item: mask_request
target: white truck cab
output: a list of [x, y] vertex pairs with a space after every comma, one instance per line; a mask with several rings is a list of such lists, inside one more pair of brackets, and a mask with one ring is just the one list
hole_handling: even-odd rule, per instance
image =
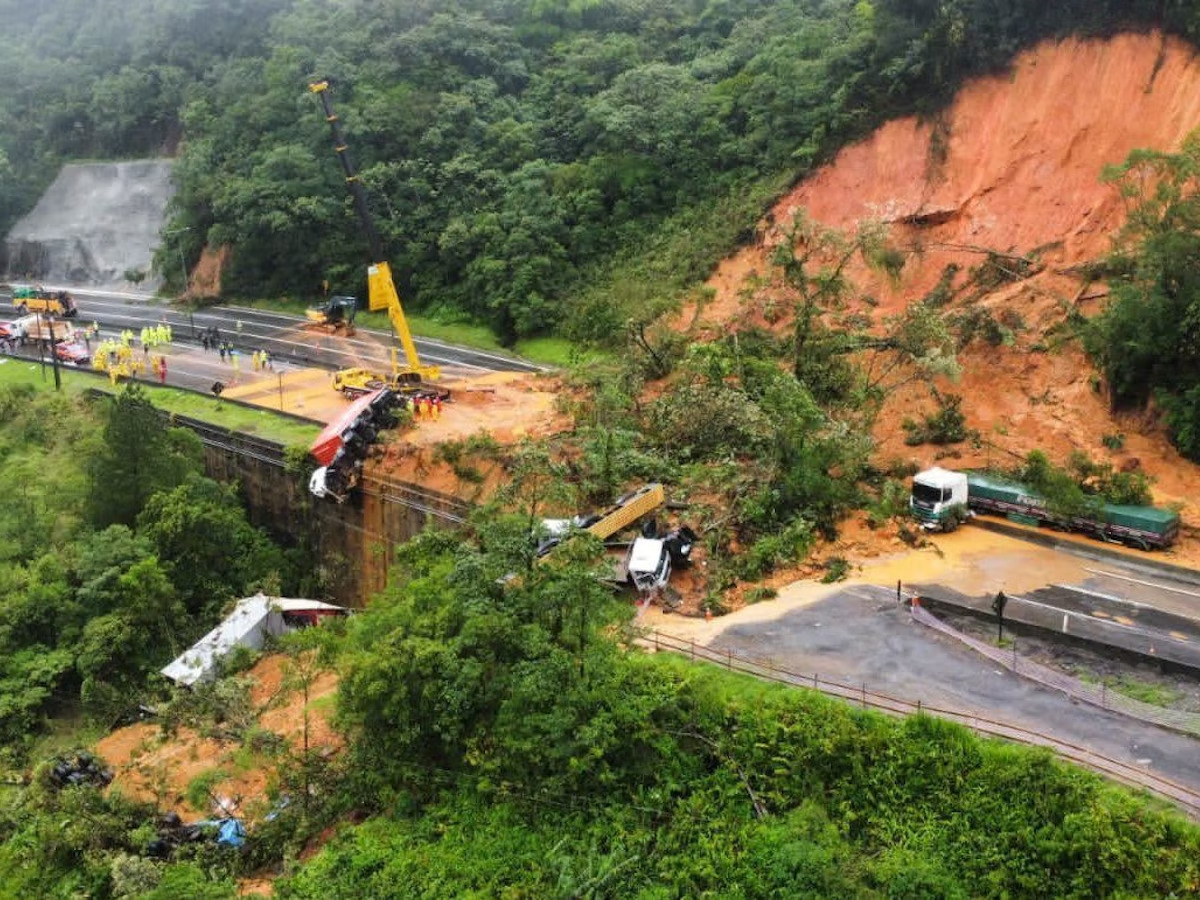
[[910, 509], [924, 529], [953, 531], [962, 519], [968, 515], [968, 481], [965, 473], [935, 467], [914, 475], [910, 500]]
[[638, 537], [631, 543], [627, 552], [625, 567], [629, 578], [640, 592], [645, 594], [664, 587], [668, 583], [671, 572], [671, 557], [665, 539]]

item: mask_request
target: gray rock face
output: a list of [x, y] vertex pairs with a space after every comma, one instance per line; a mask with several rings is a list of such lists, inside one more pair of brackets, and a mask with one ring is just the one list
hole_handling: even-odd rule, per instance
[[[118, 163], [73, 164], [65, 166], [33, 210], [13, 227], [5, 241], [3, 266], [10, 280], [107, 287], [128, 286], [123, 274], [131, 269], [149, 273], [153, 251], [160, 245], [167, 203], [174, 191], [170, 160], [144, 160]], [[141, 287], [153, 289], [159, 280], [148, 277]]]

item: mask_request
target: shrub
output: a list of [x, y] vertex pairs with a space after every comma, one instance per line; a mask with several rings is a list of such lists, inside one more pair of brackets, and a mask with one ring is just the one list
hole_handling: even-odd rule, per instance
[[824, 563], [825, 573], [821, 579], [822, 583], [835, 583], [845, 580], [848, 576], [850, 568], [849, 562], [843, 556], [832, 556]]
[[941, 394], [935, 391], [934, 395], [939, 407], [932, 413], [925, 416], [921, 423], [907, 418], [901, 425], [906, 433], [905, 443], [912, 447], [927, 443], [938, 445], [960, 443], [972, 435], [966, 427], [966, 418], [961, 409], [963, 399], [961, 395], [953, 394]]

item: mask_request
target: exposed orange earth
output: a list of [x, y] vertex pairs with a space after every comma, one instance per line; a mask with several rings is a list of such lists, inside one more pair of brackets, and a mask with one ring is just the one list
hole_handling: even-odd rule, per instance
[[[158, 803], [161, 809], [177, 811], [186, 822], [215, 814], [212, 808], [194, 808], [184, 799], [189, 784], [198, 776], [218, 768], [227, 776], [216, 783], [214, 793], [228, 802], [230, 812], [249, 817], [264, 808], [272, 769], [257, 757], [254, 765], [243, 766], [237, 758], [241, 745], [233, 741], [202, 737], [190, 729], [182, 728], [174, 735], [167, 735], [153, 722], [130, 725], [113, 732], [98, 743], [96, 749], [116, 774], [111, 788], [133, 798]], [[295, 750], [302, 749], [305, 706], [303, 692], [285, 687], [287, 657], [268, 654], [244, 675], [249, 683], [249, 699], [259, 727], [277, 734]], [[330, 727], [331, 699], [336, 692], [337, 678], [333, 672], [320, 673], [308, 689], [308, 747], [325, 752], [337, 751], [343, 739]]]
[[[940, 387], [963, 395], [968, 422], [989, 443], [984, 449], [916, 447], [905, 447], [900, 422], [931, 408], [926, 390], [913, 387], [890, 395], [876, 426], [877, 458], [966, 468], [1040, 447], [1060, 461], [1074, 448], [1123, 466], [1133, 459], [1154, 478], [1156, 501], [1181, 503], [1185, 523], [1200, 523], [1200, 470], [1171, 450], [1152, 416], [1114, 418], [1096, 385], [1093, 368], [1075, 344], [1038, 352], [1032, 348], [1072, 305], [1091, 315], [1103, 301], [1070, 270], [1107, 252], [1125, 210], [1114, 189], [1099, 182], [1100, 171], [1140, 146], [1173, 151], [1200, 121], [1200, 60], [1186, 45], [1153, 33], [1096, 41], [1070, 40], [1042, 45], [1018, 57], [1009, 72], [971, 82], [937, 120], [904, 119], [889, 123], [801, 183], [777, 204], [759, 230], [762, 239], [722, 261], [708, 283], [714, 297], [701, 308], [686, 308], [678, 324], [713, 333], [732, 320], [765, 323], [764, 304], [779, 293], [768, 260], [794, 210], [802, 209], [824, 225], [845, 229], [866, 218], [886, 221], [897, 243], [914, 251], [898, 284], [891, 284], [859, 265], [851, 275], [878, 300], [878, 314], [894, 313], [929, 292], [952, 261], [965, 272], [982, 258], [966, 246], [1020, 254], [1043, 248], [1044, 272], [985, 297], [985, 307], [1018, 311], [1026, 326], [1013, 347], [974, 344], [960, 356], [962, 377]], [[503, 474], [486, 466], [480, 483], [465, 480], [433, 457], [431, 444], [484, 430], [505, 442], [570, 426], [554, 409], [554, 386], [526, 378], [464, 385], [442, 420], [383, 445], [372, 464], [447, 493], [487, 492]], [[188, 809], [182, 798], [191, 779], [217, 765], [231, 772], [217, 790], [246, 804], [265, 795], [268, 772], [237, 769], [234, 745], [183, 733], [165, 741], [154, 724], [122, 728], [99, 743], [98, 750], [117, 771], [114, 789], [163, 802], [189, 817], [210, 812]], [[938, 539], [939, 552], [911, 553], [890, 528], [872, 532], [858, 520], [847, 523], [839, 540], [818, 549], [817, 560], [840, 554], [856, 564], [875, 558], [860, 576], [881, 581], [928, 578], [930, 568], [1006, 552], [1003, 538], [970, 528]], [[259, 724], [297, 742], [304, 704], [296, 693], [273, 701], [283, 680], [282, 658], [266, 657], [249, 674]], [[328, 674], [310, 692], [310, 741], [317, 746], [339, 746], [325, 715], [337, 682]], [[821, 586], [786, 582], [818, 574], [814, 564], [772, 578], [784, 602], [802, 602]], [[1200, 567], [1200, 541], [1193, 526], [1172, 551], [1154, 556]], [[1038, 550], [1031, 550], [1026, 572], [1066, 563]], [[1101, 438], [1123, 433], [1124, 450], [1106, 450]], [[662, 613], [650, 611], [644, 621], [659, 626]], [[270, 891], [268, 880], [245, 887]], [[718, 625], [694, 621], [698, 632]]]
[[[1104, 166], [1121, 163], [1133, 148], [1177, 150], [1190, 130], [1200, 126], [1200, 58], [1184, 43], [1154, 33], [1122, 35], [1106, 41], [1072, 39], [1044, 44], [1019, 56], [1007, 72], [968, 83], [942, 115], [924, 121], [909, 117], [887, 123], [865, 140], [846, 148], [777, 203], [758, 229], [759, 239], [721, 262], [708, 283], [712, 297], [699, 308], [687, 306], [677, 322], [710, 335], [732, 320], [771, 326], [770, 304], [786, 307], [786, 293], [768, 260], [799, 210], [819, 224], [850, 232], [864, 219], [885, 222], [894, 243], [910, 253], [899, 281], [893, 283], [857, 262], [850, 268], [851, 279], [877, 302], [876, 319], [899, 311], [933, 289], [949, 263], [960, 266], [959, 283], [984, 259], [983, 249], [1023, 256], [1037, 250], [1045, 267], [1040, 273], [987, 295], [980, 303], [997, 315], [1009, 309], [1025, 323], [1013, 346], [992, 347], [977, 341], [961, 354], [962, 378], [939, 383], [939, 389], [961, 394], [968, 421], [992, 447], [906, 447], [901, 422], [934, 408], [925, 385], [913, 384], [890, 395], [876, 424], [877, 459], [963, 467], [1004, 460], [1040, 447], [1060, 463], [1073, 448], [1120, 466], [1138, 465], [1153, 478], [1156, 503], [1181, 503], [1184, 522], [1200, 524], [1200, 471], [1171, 449], [1153, 415], [1114, 418], [1092, 366], [1075, 343], [1054, 347], [1043, 344], [1044, 333], [1074, 307], [1089, 316], [1103, 304], [1104, 285], [1084, 283], [1073, 267], [1107, 253], [1127, 211], [1115, 188], [1099, 180]], [[1200, 542], [1187, 527], [1185, 536], [1167, 558], [1200, 565]], [[1103, 437], [1124, 434], [1123, 450], [1106, 450]]]

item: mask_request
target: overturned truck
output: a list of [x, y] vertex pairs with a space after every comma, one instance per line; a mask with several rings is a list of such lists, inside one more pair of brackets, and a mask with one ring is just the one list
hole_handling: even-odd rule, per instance
[[320, 465], [310, 476], [309, 491], [317, 496], [343, 502], [359, 483], [369, 446], [373, 443], [381, 430], [394, 427], [399, 420], [400, 409], [406, 401], [390, 389], [384, 388], [363, 395], [352, 403], [341, 416], [329, 424], [313, 443], [310, 453]]

